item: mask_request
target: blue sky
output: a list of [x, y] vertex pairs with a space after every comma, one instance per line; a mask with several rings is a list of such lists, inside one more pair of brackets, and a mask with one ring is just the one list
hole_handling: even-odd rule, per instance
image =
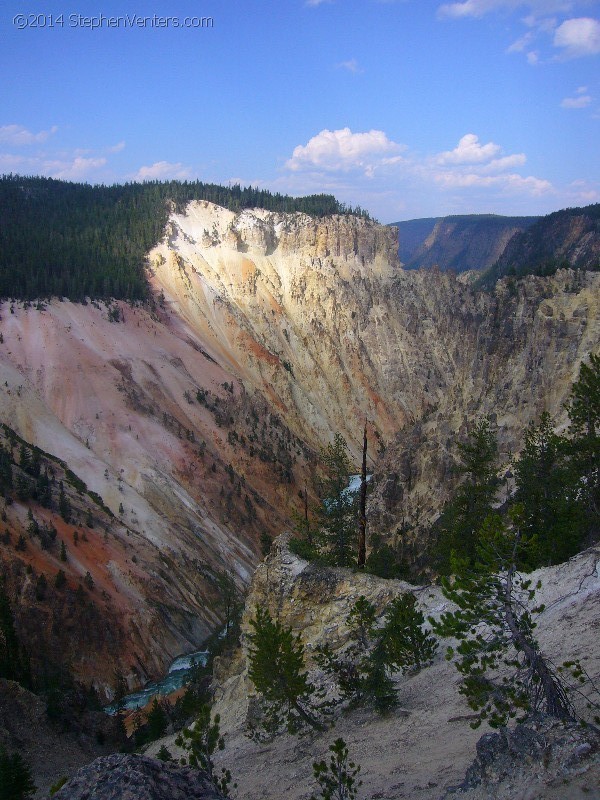
[[363, 206], [383, 222], [455, 213], [543, 214], [563, 207], [600, 202], [600, 0], [462, 0], [446, 3], [436, 0], [199, 0], [174, 3], [125, 0], [53, 0], [46, 2], [3, 0], [0, 17], [0, 173], [41, 174], [73, 180], [108, 183], [147, 178], [197, 178], [220, 183], [241, 182], [293, 194], [329, 191], [344, 201]]

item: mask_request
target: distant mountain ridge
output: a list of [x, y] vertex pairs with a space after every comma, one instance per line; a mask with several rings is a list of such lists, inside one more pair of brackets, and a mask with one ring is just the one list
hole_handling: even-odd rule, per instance
[[475, 269], [488, 269], [496, 263], [513, 236], [526, 230], [540, 218], [535, 216], [509, 217], [490, 214], [458, 215], [442, 217], [417, 219], [394, 223], [399, 231], [399, 257], [405, 269], [429, 268], [437, 265], [442, 270], [452, 270], [459, 272]]
[[490, 286], [499, 278], [509, 274], [519, 276], [527, 274], [548, 275], [563, 267], [587, 270], [600, 270], [600, 203], [584, 207], [578, 207], [561, 210], [540, 218], [526, 230], [513, 237], [499, 258], [485, 277], [484, 282]]

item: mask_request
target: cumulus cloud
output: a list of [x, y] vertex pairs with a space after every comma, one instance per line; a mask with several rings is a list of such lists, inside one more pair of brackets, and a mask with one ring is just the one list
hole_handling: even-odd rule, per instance
[[466, 213], [483, 206], [496, 209], [498, 213], [512, 213], [521, 203], [527, 211], [533, 198], [541, 198], [537, 202], [545, 203], [544, 197], [555, 197], [556, 190], [548, 180], [521, 172], [527, 160], [525, 153], [507, 153], [494, 141], [482, 142], [476, 134], [468, 133], [461, 137], [455, 147], [437, 153], [421, 154], [395, 142], [383, 130], [355, 134], [348, 128], [335, 131], [323, 130], [304, 145], [296, 146], [276, 189], [293, 193], [330, 192], [347, 202], [358, 203], [388, 217], [401, 199], [423, 197], [426, 204], [446, 208], [448, 213]]
[[460, 139], [458, 144], [453, 150], [440, 153], [437, 157], [438, 163], [445, 164], [476, 164], [489, 161], [501, 151], [500, 145], [490, 142], [484, 145], [480, 144], [477, 135], [470, 133], [465, 135]]
[[477, 135], [470, 133], [464, 135], [453, 150], [444, 151], [432, 157], [424, 168], [430, 180], [444, 189], [469, 189], [480, 188], [500, 191], [504, 194], [525, 194], [538, 196], [552, 190], [552, 185], [546, 180], [530, 176], [524, 176], [511, 171], [526, 164], [526, 156], [522, 153], [503, 155], [501, 146], [493, 142], [481, 144]]
[[354, 133], [348, 127], [333, 131], [325, 129], [310, 139], [306, 145], [298, 145], [294, 150], [292, 156], [286, 163], [286, 167], [293, 172], [313, 169], [329, 171], [342, 171], [361, 170], [371, 177], [376, 168], [385, 159], [405, 149], [403, 146], [390, 140], [383, 131], [375, 130], [362, 133]]
[[113, 153], [121, 152], [125, 147], [126, 145], [125, 141], [121, 141], [119, 142], [113, 146], [108, 148], [108, 152]]
[[185, 179], [191, 176], [189, 169], [179, 162], [175, 163], [164, 161], [160, 161], [149, 165], [140, 167], [138, 171], [132, 176], [133, 179], [141, 181], [148, 180], [175, 179]]
[[576, 58], [600, 53], [600, 21], [587, 17], [567, 19], [555, 29], [553, 42], [555, 46], [563, 49], [563, 53], [566, 58]]
[[48, 130], [35, 133], [31, 132], [21, 125], [11, 124], [10, 125], [0, 126], [0, 143], [20, 147], [35, 144], [43, 143], [58, 130], [58, 126], [54, 126]]

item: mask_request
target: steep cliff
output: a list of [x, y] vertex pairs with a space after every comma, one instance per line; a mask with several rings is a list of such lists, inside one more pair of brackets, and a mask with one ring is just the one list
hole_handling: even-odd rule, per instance
[[[255, 210], [235, 213], [203, 201], [190, 203], [183, 214], [172, 213], [163, 241], [149, 254], [149, 277], [156, 304], [75, 304], [55, 299], [44, 304], [4, 303], [1, 308], [3, 341], [0, 345], [0, 414], [23, 439], [60, 458], [102, 500], [113, 516], [101, 517], [84, 546], [70, 547], [67, 577], [74, 589], [88, 570], [98, 588], [88, 599], [115, 629], [115, 641], [71, 660], [75, 674], [106, 688], [119, 663], [133, 686], [162, 671], [177, 653], [194, 650], [221, 618], [215, 574], [230, 570], [245, 584], [259, 558], [261, 533], [275, 535], [286, 527], [306, 482], [311, 494], [316, 449], [340, 430], [358, 457], [364, 420], [368, 421], [371, 463], [375, 473], [370, 525], [393, 536], [405, 517], [436, 514], [450, 484], [450, 442], [469, 420], [487, 412], [496, 414], [505, 453], [518, 448], [523, 428], [545, 408], [558, 417], [582, 359], [600, 343], [600, 274], [560, 272], [548, 279], [529, 277], [516, 286], [501, 281], [493, 294], [475, 293], [464, 281], [449, 273], [401, 270], [394, 231], [354, 216], [320, 218]], [[33, 540], [26, 553], [15, 553], [14, 536], [25, 529], [28, 509], [43, 515], [36, 502], [16, 501], [5, 510], [13, 544], [0, 543], [0, 552], [14, 575], [25, 575], [29, 565], [52, 581], [60, 565], [57, 551], [46, 552]], [[86, 519], [83, 505], [73, 521], [59, 531], [69, 544]], [[14, 602], [27, 596], [21, 576], [10, 585]]]
[[550, 274], [559, 267], [569, 267], [579, 269], [596, 270], [600, 269], [600, 203], [580, 208], [572, 208], [556, 212], [541, 218], [532, 226], [525, 231], [514, 236], [490, 271], [485, 280], [488, 285], [504, 275], [541, 274]]
[[399, 256], [405, 268], [410, 269], [437, 267], [442, 270], [453, 270], [458, 273], [469, 270], [478, 270], [490, 268], [499, 259], [514, 235], [523, 232], [539, 218], [535, 217], [507, 217], [482, 213], [481, 215], [462, 215], [439, 218], [430, 218], [396, 223], [399, 237]]

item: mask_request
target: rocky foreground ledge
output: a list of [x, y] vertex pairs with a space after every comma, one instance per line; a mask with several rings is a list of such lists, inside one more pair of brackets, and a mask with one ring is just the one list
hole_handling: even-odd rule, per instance
[[193, 768], [176, 766], [146, 756], [116, 754], [100, 758], [80, 769], [54, 796], [56, 800], [223, 800], [223, 795], [215, 791], [204, 772]]
[[530, 800], [574, 800], [578, 798], [600, 799], [600, 731], [595, 727], [562, 721], [543, 715], [538, 715], [524, 723], [493, 733], [486, 733], [478, 741], [476, 747], [477, 756], [467, 771], [464, 782], [444, 793], [442, 800], [514, 800], [521, 797]]

